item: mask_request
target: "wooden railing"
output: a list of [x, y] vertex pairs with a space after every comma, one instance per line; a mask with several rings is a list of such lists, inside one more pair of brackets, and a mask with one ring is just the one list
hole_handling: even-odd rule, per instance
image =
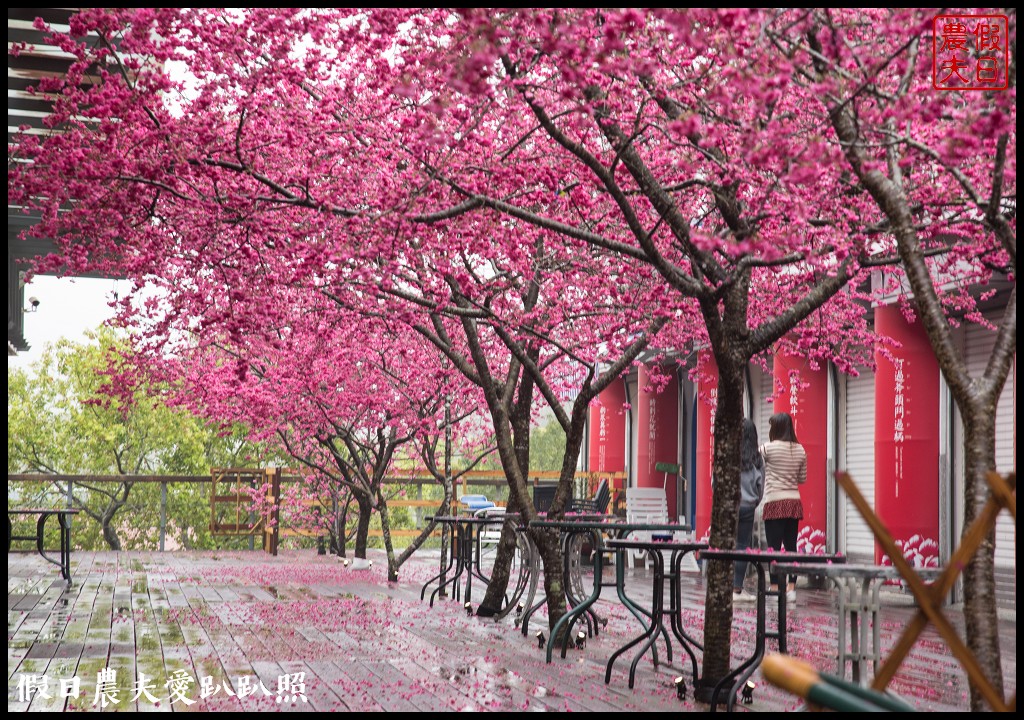
[[[264, 550], [275, 553], [281, 538], [291, 536], [317, 536], [315, 532], [281, 524], [281, 493], [283, 485], [301, 481], [300, 473], [284, 468], [214, 468], [208, 476], [178, 475], [83, 475], [9, 474], [9, 485], [20, 483], [46, 483], [66, 489], [66, 502], [69, 507], [75, 485], [95, 485], [130, 483], [159, 483], [161, 487], [159, 529], [159, 550], [165, 550], [168, 524], [168, 487], [180, 483], [210, 485], [210, 530], [212, 535], [224, 537], [249, 537], [252, 549], [258, 536]], [[416, 487], [416, 497], [392, 497], [387, 500], [389, 509], [408, 508], [414, 510], [414, 525], [420, 526], [424, 509], [438, 509], [440, 499], [423, 498], [423, 487], [441, 487], [434, 476], [413, 473], [384, 478], [385, 487]], [[455, 480], [454, 499], [466, 494], [486, 494], [498, 505], [504, 505], [508, 487], [505, 477], [499, 471], [477, 470], [463, 473]], [[577, 472], [574, 493], [577, 497], [592, 497], [601, 479], [608, 479], [613, 498], [625, 488], [626, 474]], [[266, 516], [252, 513], [252, 497], [255, 492], [264, 493], [265, 509], [275, 514], [275, 523], [266, 523]], [[559, 472], [537, 471], [528, 475], [529, 482], [534, 485], [558, 481]], [[413, 528], [391, 528], [390, 535], [395, 538], [410, 538], [419, 535], [420, 530]], [[371, 528], [371, 537], [381, 537], [381, 528]]]

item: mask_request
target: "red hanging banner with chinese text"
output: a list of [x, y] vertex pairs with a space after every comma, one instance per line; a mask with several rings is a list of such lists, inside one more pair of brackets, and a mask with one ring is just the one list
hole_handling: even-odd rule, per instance
[[[805, 516], [799, 525], [798, 548], [800, 552], [821, 554], [826, 552], [828, 476], [827, 470], [828, 430], [828, 378], [826, 369], [812, 369], [805, 358], [780, 354], [774, 357], [773, 372], [776, 384], [781, 384], [782, 392], [774, 400], [774, 413], [787, 412], [792, 416], [797, 438], [807, 454], [807, 482], [799, 489]], [[766, 437], [758, 440], [763, 443], [769, 441]]]
[[657, 463], [677, 464], [678, 460], [678, 425], [679, 421], [678, 382], [674, 368], [660, 368], [660, 377], [652, 378], [646, 367], [641, 365], [638, 372], [638, 401], [636, 411], [637, 425], [637, 487], [665, 488], [670, 521], [674, 521], [677, 514], [676, 475], [656, 471]]
[[[938, 560], [939, 512], [939, 366], [920, 322], [908, 323], [897, 306], [885, 306], [877, 309], [875, 315], [876, 332], [899, 342], [900, 347], [890, 349], [888, 355], [876, 350], [875, 435], [875, 510], [907, 557], [916, 566], [937, 566]], [[875, 556], [878, 563], [889, 564], [876, 543]]]
[[[625, 454], [626, 450], [625, 433], [626, 416], [624, 406], [626, 402], [625, 382], [617, 379], [599, 394], [598, 402], [590, 404], [589, 413], [589, 471], [594, 472], [622, 473], [625, 469]], [[614, 485], [614, 489], [624, 489], [619, 485]]]

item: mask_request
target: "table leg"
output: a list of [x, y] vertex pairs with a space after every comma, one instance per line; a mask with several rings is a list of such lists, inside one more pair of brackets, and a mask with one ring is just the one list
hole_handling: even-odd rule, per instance
[[475, 539], [473, 543], [474, 552], [473, 556], [474, 560], [471, 567], [476, 569], [472, 573], [485, 585], [489, 585], [491, 580], [490, 576], [486, 575], [483, 566], [483, 538], [486, 526], [481, 525], [470, 531], [475, 533]]
[[525, 531], [534, 555], [534, 569], [532, 569], [529, 594], [524, 604], [526, 609], [522, 614], [522, 623], [520, 630], [524, 638], [529, 632], [529, 619], [539, 610], [543, 607], [548, 600], [547, 593], [541, 593], [541, 599], [534, 603], [534, 598], [537, 594], [537, 587], [540, 582], [542, 561], [541, 556], [541, 552], [534, 540], [529, 535], [529, 531]]
[[[601, 583], [595, 581], [593, 590], [590, 596], [584, 600], [577, 606], [570, 608], [557, 622], [551, 631], [552, 641], [547, 644], [546, 659], [549, 664], [552, 660], [554, 639], [559, 637], [559, 633], [565, 630], [562, 639], [561, 657], [566, 658], [569, 639], [569, 632], [575, 623], [599, 598], [601, 591]], [[595, 553], [595, 565], [594, 569], [595, 575], [603, 574], [603, 560]], [[588, 530], [593, 536], [595, 543], [594, 548], [600, 547], [600, 532], [595, 530]]]
[[[586, 591], [583, 585], [581, 568], [582, 564], [582, 548], [585, 536], [590, 533], [570, 532], [564, 535], [563, 550], [563, 570], [566, 588], [566, 593], [570, 606], [574, 608], [583, 604], [586, 595]], [[583, 616], [587, 624], [588, 636], [593, 637], [598, 634], [599, 619], [592, 607], [588, 607]], [[595, 572], [594, 583], [600, 583], [601, 579]]]
[[787, 585], [781, 583], [778, 587], [778, 618], [777, 627], [774, 632], [770, 632], [765, 629], [765, 638], [773, 638], [777, 640], [780, 653], [785, 654], [788, 652], [787, 643], [787, 618], [788, 600], [786, 592]]
[[[868, 646], [870, 591], [871, 580], [864, 579], [860, 585], [856, 603], [851, 609], [851, 645], [853, 666], [852, 673], [853, 681], [862, 684], [866, 684], [867, 678], [867, 657], [866, 653]], [[856, 580], [851, 580], [851, 597], [856, 587]]]
[[464, 554], [463, 566], [466, 572], [466, 581], [465, 598], [466, 602], [471, 602], [471, 591], [473, 575], [473, 567], [475, 551], [473, 537], [475, 527], [471, 524], [467, 523], [463, 530], [464, 536], [464, 542], [463, 546]]
[[521, 631], [524, 636], [528, 636], [528, 628], [530, 620], [533, 614], [539, 611], [546, 603], [546, 594], [542, 594], [539, 600], [532, 605], [527, 605], [521, 622]]
[[[872, 612], [873, 642], [872, 649], [873, 673], [877, 674], [881, 666], [880, 614], [880, 591], [885, 580], [878, 579], [873, 583], [872, 600]], [[865, 678], [865, 685], [868, 683]]]
[[[426, 581], [421, 589], [421, 602], [425, 597], [427, 588], [435, 581], [441, 581], [438, 590], [439, 590], [449, 583], [446, 578], [447, 574], [451, 571], [456, 561], [456, 554], [454, 542], [448, 546], [448, 553], [447, 564], [443, 570]], [[432, 607], [433, 595], [430, 602]]]
[[58, 521], [61, 531], [61, 565], [62, 575], [70, 587], [72, 585], [70, 563], [71, 547], [71, 517], [61, 513], [58, 517]]
[[851, 581], [851, 596], [850, 623], [851, 676], [854, 682], [862, 683], [864, 675], [863, 671], [861, 634], [862, 624], [861, 609], [863, 605], [863, 597], [862, 590], [857, 587], [856, 581]]
[[630, 665], [629, 682], [630, 689], [634, 687], [635, 675], [639, 662], [647, 650], [654, 648], [653, 656], [654, 666], [658, 666], [658, 662], [656, 644], [659, 637], [664, 634], [666, 642], [666, 654], [667, 664], [672, 662], [671, 642], [663, 624], [664, 612], [664, 558], [659, 550], [648, 551], [654, 570], [654, 574], [652, 586], [653, 591], [652, 608], [652, 627], [653, 633], [648, 633], [648, 637]]
[[[758, 581], [758, 591], [756, 621], [755, 650], [751, 658], [745, 661], [734, 670], [721, 679], [715, 687], [712, 697], [710, 712], [716, 712], [720, 693], [727, 688], [729, 693], [726, 703], [726, 712], [732, 712], [735, 706], [736, 696], [742, 686], [758, 667], [765, 653], [766, 623], [766, 601], [767, 587], [763, 562], [751, 561], [757, 571]], [[784, 603], [785, 586], [780, 584], [780, 590]]]
[[[605, 683], [609, 684], [615, 661], [623, 654], [635, 646], [649, 638], [656, 632], [657, 622], [655, 616], [649, 614], [630, 600], [625, 591], [625, 571], [628, 555], [626, 550], [618, 550], [616, 560], [616, 591], [620, 600], [640, 622], [644, 630], [642, 634], [614, 652], [609, 658], [606, 665]], [[645, 615], [650, 619], [650, 624], [644, 620]]]
[[41, 512], [37, 520], [36, 544], [39, 555], [51, 562], [44, 549], [44, 540], [45, 524], [49, 513]]
[[[465, 563], [465, 554], [463, 546], [463, 535], [460, 527], [456, 526], [451, 548], [454, 555], [453, 560], [455, 567], [453, 574], [445, 579], [443, 583], [432, 593], [430, 597], [429, 606], [432, 607], [435, 598], [442, 590], [446, 586], [450, 585], [454, 590], [457, 602], [460, 585], [458, 581], [463, 571]], [[451, 562], [448, 567], [451, 568]]]
[[838, 607], [837, 612], [839, 620], [838, 625], [837, 675], [841, 678], [846, 677], [846, 668], [848, 659], [847, 644], [848, 605], [847, 598], [848, 586], [847, 582], [841, 578], [832, 578], [838, 590]]
[[669, 611], [672, 630], [680, 644], [691, 660], [693, 680], [695, 688], [698, 681], [698, 662], [691, 647], [695, 647], [703, 651], [703, 646], [689, 635], [685, 630], [682, 619], [682, 598], [681, 587], [682, 577], [681, 564], [687, 553], [683, 552], [674, 552], [671, 561], [670, 590], [670, 607]]
[[[511, 596], [506, 595], [505, 607], [493, 616], [496, 622], [514, 612], [517, 605], [524, 597], [531, 582], [531, 574], [533, 570], [533, 566], [531, 554], [532, 546], [525, 535], [517, 531], [516, 544], [517, 544], [515, 552], [519, 559], [519, 568], [515, 587]], [[529, 601], [532, 602], [532, 594]]]

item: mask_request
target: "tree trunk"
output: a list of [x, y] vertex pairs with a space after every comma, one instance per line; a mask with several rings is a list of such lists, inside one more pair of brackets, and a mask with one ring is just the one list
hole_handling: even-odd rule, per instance
[[[542, 563], [544, 575], [544, 584], [548, 614], [549, 629], [553, 628], [558, 621], [566, 612], [567, 599], [563, 574], [563, 556], [561, 550], [560, 534], [557, 530], [549, 529], [530, 530], [531, 536], [537, 546]], [[561, 638], [552, 636], [548, 642], [561, 642]], [[572, 629], [567, 627], [563, 630], [567, 632]]]
[[113, 523], [114, 518], [119, 510], [126, 504], [133, 486], [132, 482], [122, 482], [119, 488], [111, 498], [109, 503], [102, 513], [100, 521], [103, 536], [111, 550], [120, 552], [122, 547], [119, 536]]
[[[481, 616], [493, 616], [502, 611], [517, 546], [517, 522], [522, 521], [518, 518], [503, 524], [490, 581], [478, 611]], [[534, 385], [533, 378], [526, 372], [520, 382], [516, 402], [510, 411], [509, 420], [512, 431], [514, 458], [520, 474], [524, 478], [528, 476], [530, 461], [530, 435]], [[506, 473], [506, 478], [509, 484], [509, 497], [506, 512], [519, 514], [526, 518], [526, 506], [514, 488], [516, 482], [512, 474]]]
[[574, 406], [569, 427], [566, 432], [566, 444], [559, 479], [559, 484], [551, 504], [551, 512], [561, 516], [567, 508], [572, 497], [575, 475], [584, 438], [589, 403], [582, 402]]
[[338, 557], [342, 558], [346, 557], [348, 539], [347, 526], [347, 520], [350, 506], [353, 499], [353, 494], [349, 492], [341, 509], [336, 513], [332, 527], [332, 533], [331, 542], [333, 543], [332, 552], [336, 553]]
[[[714, 490], [709, 543], [711, 547], [721, 549], [734, 549], [738, 519], [739, 497], [739, 462], [743, 417], [743, 365], [724, 358], [718, 360], [719, 377], [714, 432], [713, 476]], [[733, 566], [731, 562], [708, 561], [706, 576], [707, 583], [705, 604], [703, 674], [695, 697], [709, 702], [714, 686], [730, 672], [732, 614]]]
[[388, 568], [388, 582], [398, 582], [398, 570], [400, 566], [400, 562], [396, 558], [390, 533], [390, 524], [389, 515], [386, 502], [381, 493], [378, 491], [377, 497], [380, 514], [383, 540], [386, 553]]
[[[447, 597], [447, 590], [445, 584], [447, 580], [446, 572], [451, 543], [455, 541], [449, 525], [442, 525], [441, 534], [441, 549], [439, 560], [440, 581], [441, 585], [439, 597]], [[442, 503], [438, 510], [437, 515], [442, 516], [449, 516], [451, 512], [454, 491], [450, 466], [450, 445], [446, 444], [445, 472], [442, 481], [444, 496]]]
[[[398, 570], [423, 544], [430, 536], [437, 526], [435, 522], [431, 522], [416, 536], [394, 561], [394, 581], [397, 581], [397, 574]], [[446, 491], [446, 498], [437, 514], [442, 515], [448, 515], [447, 507], [450, 502], [450, 491]], [[385, 536], [386, 546], [390, 541], [390, 531], [389, 528]], [[441, 560], [444, 561], [445, 557], [444, 551], [442, 549]], [[389, 572], [391, 564], [391, 555], [389, 555]], [[384, 519], [382, 515], [382, 527], [384, 524]]]
[[[995, 531], [993, 526], [963, 571], [965, 633], [967, 645], [976, 657], [986, 678], [990, 681], [999, 693], [1003, 693], [1004, 681], [1000, 659], [1001, 655], [998, 624], [992, 620], [997, 617], [997, 609], [994, 580]], [[985, 474], [995, 468], [995, 401], [986, 408], [961, 408], [964, 425], [965, 479], [964, 530], [968, 528], [983, 506], [987, 497]], [[970, 687], [971, 710], [978, 711], [989, 709], [973, 683]]]
[[102, 514], [100, 520], [103, 538], [111, 550], [121, 552], [122, 546], [116, 529], [113, 525], [113, 520], [117, 512], [123, 504], [112, 501]]
[[511, 516], [503, 523], [489, 582], [483, 599], [477, 610], [477, 616], [492, 617], [503, 611], [508, 585], [511, 579], [511, 571], [518, 544], [518, 528], [520, 507], [514, 496], [511, 495], [505, 512]]
[[358, 514], [357, 527], [355, 541], [355, 558], [360, 559], [366, 559], [367, 544], [369, 527], [372, 513], [372, 504], [369, 497], [362, 491], [352, 491], [356, 500], [358, 509]]

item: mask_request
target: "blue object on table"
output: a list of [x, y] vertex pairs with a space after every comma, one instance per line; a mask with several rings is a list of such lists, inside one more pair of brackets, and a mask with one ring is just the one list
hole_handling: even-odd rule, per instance
[[487, 499], [486, 496], [480, 495], [464, 495], [459, 498], [459, 502], [467, 509], [471, 511], [475, 511], [489, 508], [496, 507], [495, 503]]

